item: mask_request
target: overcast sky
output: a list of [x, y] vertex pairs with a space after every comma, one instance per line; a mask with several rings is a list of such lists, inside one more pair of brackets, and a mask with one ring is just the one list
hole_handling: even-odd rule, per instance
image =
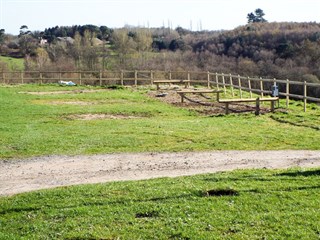
[[112, 28], [122, 27], [127, 24], [135, 26], [156, 27], [168, 26], [175, 28], [178, 26], [192, 30], [212, 30], [231, 29], [247, 23], [247, 14], [254, 11], [255, 9], [260, 8], [266, 13], [265, 18], [270, 22], [280, 22], [284, 21], [293, 22], [316, 22], [320, 23], [320, 0], [0, 0], [0, 29], [4, 28], [6, 33], [18, 34], [19, 30], [22, 25], [27, 25], [31, 31], [40, 30], [51, 27], [60, 26], [66, 26], [92, 24], [100, 26], [103, 25]]

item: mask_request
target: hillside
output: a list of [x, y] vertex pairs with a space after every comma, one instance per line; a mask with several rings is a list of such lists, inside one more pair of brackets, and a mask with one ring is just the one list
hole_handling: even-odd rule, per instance
[[18, 36], [7, 36], [1, 44], [1, 55], [9, 55], [14, 52], [18, 55], [26, 57], [25, 64], [27, 70], [73, 70], [80, 69], [84, 70], [139, 69], [172, 70], [189, 70], [233, 73], [243, 75], [295, 80], [300, 81], [319, 82], [320, 76], [320, 24], [314, 23], [272, 22], [274, 23], [252, 23], [242, 26], [230, 31], [208, 31], [194, 32], [179, 27], [174, 30], [167, 28], [154, 28], [150, 29], [130, 27], [119, 29], [111, 29], [105, 26], [98, 27], [93, 25], [48, 28], [41, 32], [24, 31]]
[[[222, 33], [217, 37], [209, 38], [199, 41], [193, 46], [193, 50], [203, 56], [204, 58], [213, 55], [221, 57], [223, 64], [226, 60], [233, 70], [243, 75], [256, 76], [265, 76], [265, 77], [297, 80], [318, 81], [320, 77], [320, 72], [318, 67], [320, 63], [320, 24], [314, 23], [254, 23], [234, 29], [234, 30]], [[227, 66], [220, 70], [227, 70]], [[228, 59], [223, 61], [223, 56]]]

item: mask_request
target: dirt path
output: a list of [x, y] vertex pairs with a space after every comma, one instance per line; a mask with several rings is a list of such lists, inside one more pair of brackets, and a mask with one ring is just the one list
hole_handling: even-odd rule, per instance
[[210, 152], [157, 153], [117, 154], [112, 154], [88, 156], [50, 156], [19, 160], [9, 160], [11, 161], [0, 160], [0, 196], [12, 195], [18, 193], [41, 189], [80, 184], [105, 182], [112, 181], [134, 180], [147, 179], [161, 177], [172, 177], [205, 173], [210, 173], [237, 169], [260, 168], [276, 169], [295, 167], [320, 167], [320, 151], [213, 151]]

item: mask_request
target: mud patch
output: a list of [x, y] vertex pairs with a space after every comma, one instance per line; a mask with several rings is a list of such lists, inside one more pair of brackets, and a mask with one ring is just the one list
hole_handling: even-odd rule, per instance
[[152, 212], [148, 212], [136, 213], [135, 218], [152, 218], [159, 217], [159, 212], [155, 211], [150, 211]]
[[91, 120], [95, 120], [112, 119], [137, 119], [142, 118], [142, 116], [138, 116], [121, 114], [73, 114], [75, 115], [70, 115], [66, 118], [69, 120], [87, 120], [85, 121]]
[[233, 189], [211, 189], [213, 190], [209, 190], [205, 193], [205, 197], [206, 196], [235, 196], [239, 195], [239, 192]]

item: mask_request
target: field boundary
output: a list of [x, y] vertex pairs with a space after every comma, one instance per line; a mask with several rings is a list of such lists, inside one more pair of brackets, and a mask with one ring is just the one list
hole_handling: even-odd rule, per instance
[[5, 84], [27, 84], [31, 83], [42, 84], [58, 83], [61, 81], [72, 82], [78, 85], [87, 85], [100, 86], [111, 85], [134, 86], [159, 84], [159, 80], [164, 82], [177, 81], [186, 82], [191, 85], [196, 86], [203, 86], [209, 88], [214, 88], [223, 90], [225, 96], [228, 88], [233, 98], [236, 94], [242, 100], [244, 91], [249, 93], [251, 99], [253, 93], [258, 94], [262, 97], [265, 95], [277, 95], [282, 98], [286, 98], [286, 107], [289, 107], [289, 99], [302, 100], [304, 104], [304, 111], [306, 111], [307, 102], [320, 102], [320, 84], [304, 82], [276, 79], [268, 79], [253, 77], [245, 77], [238, 75], [220, 73], [202, 72], [178, 71], [164, 71], [142, 70], [123, 70], [119, 71], [38, 71], [0, 72], [0, 83]]

